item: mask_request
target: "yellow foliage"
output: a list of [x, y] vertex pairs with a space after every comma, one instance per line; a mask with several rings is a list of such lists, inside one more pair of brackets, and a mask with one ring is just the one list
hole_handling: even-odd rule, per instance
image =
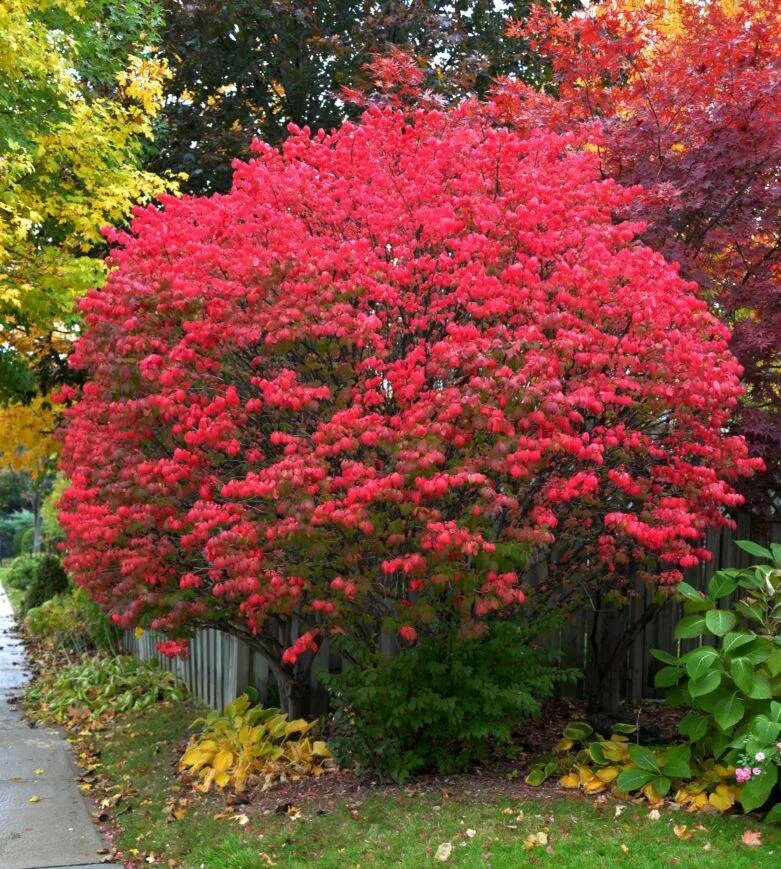
[[574, 773], [569, 773], [560, 778], [559, 784], [568, 789], [576, 789], [580, 787], [580, 776]]
[[708, 796], [708, 801], [711, 806], [722, 812], [726, 811], [732, 807], [740, 795], [740, 790], [736, 787], [722, 784], [717, 786], [713, 792]]
[[180, 768], [200, 778], [196, 788], [205, 793], [213, 784], [220, 788], [231, 787], [239, 792], [245, 789], [250, 776], [265, 775], [267, 784], [284, 772], [290, 772], [319, 775], [333, 766], [332, 754], [323, 740], [313, 740], [306, 735], [316, 723], [298, 719], [291, 722], [278, 710], [251, 705], [248, 696], [242, 695], [221, 713], [213, 712], [205, 720], [205, 729], [201, 737], [193, 739], [180, 760]]
[[15, 404], [4, 408], [0, 406], [0, 465], [18, 471], [29, 471], [33, 477], [40, 477], [50, 468], [57, 453], [57, 443], [54, 437], [56, 425], [57, 406], [47, 396], [39, 396], [27, 405]]
[[[0, 83], [4, 90], [0, 114], [0, 336], [5, 348], [34, 363], [43, 337], [59, 331], [67, 340], [75, 298], [103, 281], [101, 226], [125, 222], [134, 203], [145, 202], [176, 185], [140, 168], [142, 144], [151, 134], [153, 121], [162, 106], [164, 81], [171, 75], [165, 65], [142, 48], [127, 59], [127, 68], [118, 75], [119, 88], [109, 93], [78, 79], [79, 46], [69, 29], [77, 30], [83, 16], [95, 12], [85, 0], [4, 0], [0, 5]], [[52, 29], [41, 12], [57, 13], [57, 30]]]

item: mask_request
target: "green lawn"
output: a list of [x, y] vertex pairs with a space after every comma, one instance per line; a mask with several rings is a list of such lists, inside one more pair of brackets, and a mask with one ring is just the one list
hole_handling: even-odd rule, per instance
[[[116, 797], [115, 818], [119, 831], [115, 844], [133, 864], [146, 866], [151, 855], [162, 864], [172, 859], [189, 868], [250, 869], [274, 864], [289, 867], [364, 867], [440, 865], [434, 856], [441, 845], [449, 842], [452, 846], [448, 864], [466, 867], [566, 866], [583, 867], [625, 866], [639, 869], [666, 866], [727, 866], [731, 868], [781, 865], [781, 843], [778, 829], [738, 815], [722, 816], [691, 815], [663, 808], [659, 820], [650, 819], [648, 806], [628, 806], [617, 816], [613, 799], [599, 804], [579, 797], [520, 801], [494, 792], [484, 798], [432, 791], [417, 793], [414, 784], [342, 803], [326, 814], [317, 814], [317, 806], [301, 802], [300, 815], [261, 813], [251, 806], [230, 808], [233, 818], [214, 819], [227, 809], [222, 795], [195, 796], [177, 779], [176, 762], [190, 720], [201, 712], [193, 703], [160, 707], [119, 720], [111, 729], [93, 736], [98, 755], [99, 798]], [[750, 847], [740, 841], [745, 830], [761, 830], [762, 846]], [[546, 833], [549, 844], [528, 849], [523, 845], [528, 834]], [[674, 826], [687, 825], [682, 838], [677, 837]], [[171, 808], [179, 808], [180, 819], [174, 819]], [[245, 813], [249, 821], [244, 826], [237, 823]]]

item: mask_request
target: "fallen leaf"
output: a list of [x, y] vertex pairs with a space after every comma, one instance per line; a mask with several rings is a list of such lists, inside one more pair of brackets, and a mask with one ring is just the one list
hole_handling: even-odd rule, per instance
[[470, 828], [465, 831], [467, 837], [471, 839], [472, 837], [473, 839], [476, 834], [476, 830]]
[[541, 831], [536, 833], [530, 833], [526, 838], [524, 842], [524, 848], [530, 850], [536, 847], [545, 846], [548, 844], [547, 832]]
[[436, 852], [435, 851], [434, 859], [440, 862], [447, 862], [451, 856], [452, 850], [452, 843], [446, 842], [439, 845]]
[[656, 809], [652, 809], [648, 815], [648, 819], [652, 821], [658, 821], [660, 818], [660, 812]]
[[[249, 823], [249, 817], [245, 814], [235, 814], [231, 816], [231, 820], [236, 821], [239, 825], [244, 826]], [[295, 816], [298, 817], [298, 815]]]
[[36, 795], [34, 795], [30, 797], [28, 801], [31, 803], [37, 803], [41, 801], [41, 797]]
[[621, 843], [620, 848], [623, 853], [628, 853], [629, 849], [627, 845], [623, 843]]
[[743, 844], [752, 847], [762, 845], [761, 834], [760, 830], [746, 830], [743, 834], [741, 840]]
[[35, 775], [43, 775], [44, 773], [44, 769], [36, 769], [35, 771]]
[[712, 844], [708, 841], [703, 847], [703, 851], [710, 852], [712, 849]]
[[673, 831], [676, 837], [682, 840], [691, 840], [693, 837], [691, 833], [687, 831], [687, 825], [673, 825]]
[[626, 806], [619, 804], [620, 805], [616, 805], [614, 817], [619, 818], [623, 812], [625, 810]]

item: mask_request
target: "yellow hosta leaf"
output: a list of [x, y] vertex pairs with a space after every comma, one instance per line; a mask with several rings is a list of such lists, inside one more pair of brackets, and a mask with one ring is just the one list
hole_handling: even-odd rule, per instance
[[720, 784], [708, 797], [709, 804], [721, 812], [729, 810], [735, 802], [735, 798], [729, 787]]
[[583, 788], [584, 792], [588, 794], [594, 794], [599, 793], [605, 790], [607, 786], [604, 782], [599, 780], [597, 777], [593, 777], [592, 779], [584, 783]]
[[232, 752], [223, 748], [214, 757], [213, 765], [216, 770], [221, 773], [229, 769], [233, 762], [234, 756]]
[[581, 766], [576, 768], [581, 784], [584, 784], [594, 778], [594, 774], [591, 769], [585, 766]]
[[642, 792], [653, 806], [663, 803], [663, 799], [657, 794], [653, 787], [652, 783], [649, 783], [642, 787]]
[[332, 756], [332, 754], [326, 743], [321, 740], [317, 740], [312, 745], [312, 753], [315, 757], [322, 758], [328, 758]]
[[574, 744], [573, 740], [565, 738], [561, 738], [554, 746], [554, 751], [559, 752], [564, 752], [568, 751], [572, 748]]
[[607, 783], [613, 781], [619, 774], [619, 770], [616, 768], [611, 766], [609, 767], [605, 767], [596, 771], [596, 777], [601, 781]]
[[580, 785], [580, 778], [578, 774], [573, 773], [569, 773], [560, 778], [559, 784], [568, 789], [577, 789]]
[[223, 788], [227, 786], [231, 781], [231, 777], [229, 773], [221, 770], [215, 770], [215, 773], [213, 779], [214, 782], [218, 787]]

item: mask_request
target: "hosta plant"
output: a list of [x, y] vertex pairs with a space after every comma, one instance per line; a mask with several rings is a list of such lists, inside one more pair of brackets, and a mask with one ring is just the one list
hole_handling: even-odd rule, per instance
[[[767, 804], [774, 794], [778, 780], [778, 745], [781, 738], [781, 551], [781, 545], [772, 544], [769, 550], [750, 541], [739, 541], [737, 546], [766, 562], [749, 568], [720, 570], [712, 577], [704, 594], [683, 582], [677, 587], [684, 601], [684, 615], [674, 631], [677, 640], [698, 639], [702, 644], [678, 657], [657, 649], [652, 653], [665, 666], [656, 673], [655, 685], [667, 689], [667, 703], [691, 708], [680, 723], [679, 732], [690, 740], [694, 757], [736, 767], [735, 777], [740, 789], [740, 803], [746, 812]], [[734, 602], [720, 607], [719, 603], [734, 595]]]
[[637, 730], [635, 724], [613, 724], [611, 737], [606, 738], [597, 733], [585, 722], [572, 722], [565, 728], [563, 738], [556, 743], [552, 754], [539, 758], [526, 777], [526, 783], [536, 787], [556, 773], [563, 788], [581, 790], [591, 796], [607, 791], [623, 795], [636, 792], [654, 806], [670, 798], [688, 811], [711, 810], [726, 811], [734, 805], [740, 792], [734, 781], [735, 768], [709, 762], [701, 764], [692, 761], [690, 745], [681, 744], [650, 748], [630, 741]]
[[157, 662], [142, 662], [128, 656], [95, 656], [43, 676], [28, 689], [25, 696], [25, 704], [32, 718], [64, 724], [70, 719], [81, 718], [97, 719], [102, 715], [146, 709], [159, 702], [183, 700], [187, 688], [171, 674], [161, 669]]
[[206, 793], [213, 784], [220, 788], [229, 788], [238, 792], [244, 791], [251, 776], [265, 775], [266, 786], [284, 772], [320, 774], [327, 768], [332, 767], [331, 753], [325, 742], [313, 739], [308, 735], [316, 723], [301, 719], [290, 721], [277, 709], [253, 705], [248, 694], [243, 694], [221, 712], [215, 710], [193, 722], [193, 726], [203, 725], [202, 733], [192, 739], [180, 761], [180, 769], [200, 779], [195, 788]]

